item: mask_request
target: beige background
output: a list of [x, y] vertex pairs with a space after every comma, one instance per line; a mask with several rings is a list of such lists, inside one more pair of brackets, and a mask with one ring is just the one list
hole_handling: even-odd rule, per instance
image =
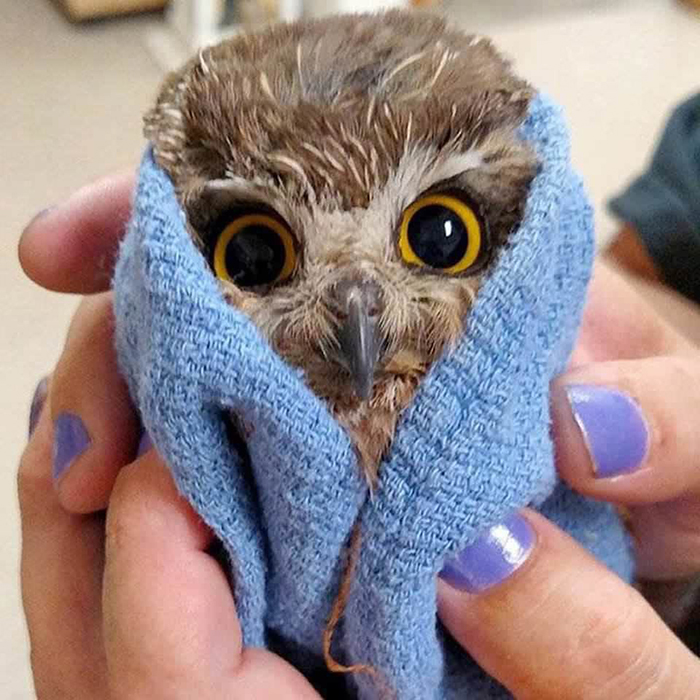
[[[4, 466], [0, 474], [0, 697], [7, 700], [27, 700], [31, 697], [28, 655], [18, 593], [19, 538], [14, 471], [25, 440], [28, 405], [36, 381], [56, 360], [75, 299], [41, 292], [23, 278], [16, 262], [16, 242], [23, 225], [40, 209], [60, 201], [81, 184], [120, 167], [133, 166], [141, 152], [140, 116], [153, 96], [162, 74], [144, 47], [144, 35], [157, 20], [150, 16], [77, 27], [68, 24], [51, 3], [34, 0], [0, 0], [0, 204], [4, 229], [0, 241], [0, 428]], [[452, 1], [454, 12], [470, 29], [490, 33], [516, 59], [522, 73], [565, 105], [572, 123], [575, 161], [584, 174], [598, 210], [599, 237], [608, 236], [614, 226], [601, 208], [605, 199], [642, 168], [670, 106], [700, 87], [700, 20], [671, 0], [611, 0], [607, 3], [572, 0], [534, 2], [495, 0]]]

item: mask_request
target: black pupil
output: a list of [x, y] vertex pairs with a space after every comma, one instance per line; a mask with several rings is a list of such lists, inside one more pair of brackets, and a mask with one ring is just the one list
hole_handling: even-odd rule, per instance
[[467, 251], [469, 243], [469, 236], [465, 225], [461, 218], [453, 211], [445, 206], [437, 205], [430, 205], [422, 208], [414, 214], [408, 224], [408, 240], [412, 249], [418, 258], [431, 267], [440, 268], [449, 268], [460, 262]]
[[255, 224], [245, 227], [233, 236], [227, 246], [225, 256], [227, 272], [234, 283], [239, 286], [246, 287], [273, 283], [277, 280], [284, 267], [286, 255], [285, 247], [278, 233], [266, 225]]

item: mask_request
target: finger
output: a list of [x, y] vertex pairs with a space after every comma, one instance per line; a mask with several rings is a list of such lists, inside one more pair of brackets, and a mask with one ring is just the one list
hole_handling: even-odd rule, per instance
[[151, 450], [119, 473], [108, 511], [104, 606], [106, 645], [108, 652], [112, 697], [157, 699], [200, 698], [318, 698], [303, 677], [277, 657], [263, 650], [243, 649], [241, 632], [227, 578], [212, 556], [206, 553], [212, 539], [212, 535], [177, 492], [170, 476], [155, 451]]
[[635, 541], [637, 566], [640, 576], [665, 579], [689, 576], [700, 571], [700, 440], [694, 422], [687, 417], [700, 414], [700, 358], [688, 356], [672, 356], [625, 362], [610, 362], [586, 366], [567, 373], [554, 382], [552, 392], [553, 435], [559, 472], [575, 489], [595, 498], [628, 505], [629, 523]]
[[34, 405], [35, 423], [30, 442], [22, 456], [18, 477], [22, 532], [21, 578], [23, 603], [31, 645], [31, 659], [37, 697], [55, 700], [90, 700], [107, 697], [106, 668], [101, 631], [101, 579], [103, 564], [104, 526], [102, 516], [78, 516], [67, 513], [60, 505], [56, 497], [51, 478], [52, 428], [49, 412]]
[[690, 352], [692, 348], [689, 342], [668, 323], [663, 318], [613, 266], [599, 260], [594, 267], [594, 273], [589, 289], [572, 365], [576, 366], [589, 363], [617, 359], [635, 359], [678, 352]]
[[557, 464], [560, 474], [577, 490], [593, 497], [625, 504], [640, 504], [671, 500], [691, 493], [700, 502], [700, 439], [695, 422], [688, 417], [700, 415], [700, 356], [668, 356], [634, 361], [615, 361], [589, 365], [569, 371], [554, 381], [551, 393], [553, 427]]
[[[438, 605], [441, 619], [452, 635], [487, 671], [507, 687], [518, 700], [565, 700], [572, 699], [661, 700], [667, 698], [686, 700], [696, 697], [700, 682], [700, 663], [656, 616], [642, 597], [591, 557], [571, 539], [535, 513], [530, 512], [510, 522], [506, 528], [479, 541], [460, 556], [447, 578], [452, 583], [440, 582]], [[518, 551], [524, 552], [518, 559], [512, 556]]]
[[113, 339], [112, 297], [109, 292], [84, 299], [72, 322], [64, 349], [54, 374], [51, 407], [55, 444], [53, 463], [53, 476], [60, 503], [69, 511], [85, 513], [105, 509], [118, 470], [134, 458], [140, 431], [138, 418], [130, 400], [127, 386], [119, 373]]
[[109, 288], [119, 243], [124, 235], [131, 208], [131, 195], [135, 181], [133, 170], [106, 178], [79, 190], [63, 204], [39, 215], [26, 227], [19, 242], [19, 260], [26, 274], [39, 285], [54, 291], [86, 294], [103, 291]]

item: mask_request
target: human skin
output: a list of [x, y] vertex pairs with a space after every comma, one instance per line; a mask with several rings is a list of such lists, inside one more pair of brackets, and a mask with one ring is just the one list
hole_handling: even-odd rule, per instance
[[[133, 178], [127, 173], [90, 187], [31, 223], [22, 236], [18, 255], [27, 275], [46, 289], [87, 295], [73, 320], [61, 358], [35, 405], [35, 424], [20, 465], [19, 484], [23, 534], [22, 573], [23, 598], [32, 647], [32, 663], [38, 698], [318, 698], [304, 678], [283, 660], [264, 650], [243, 648], [235, 608], [224, 574], [208, 551], [213, 536], [177, 492], [165, 465], [153, 448], [138, 453], [139, 423], [116, 365], [112, 341], [111, 297], [107, 287], [114, 255], [128, 215]], [[641, 573], [648, 578], [681, 579], [700, 573], [700, 442], [692, 419], [700, 407], [700, 352], [680, 322], [676, 328], [658, 314], [620, 271], [598, 262], [572, 366], [552, 383], [553, 432], [559, 472], [574, 488], [588, 495], [626, 505]], [[495, 567], [475, 578], [469, 551], [459, 558], [453, 576], [444, 576], [438, 585], [440, 617], [458, 642], [518, 698], [620, 698], [695, 698], [700, 688], [700, 662], [681, 643], [638, 592], [615, 577], [561, 531], [534, 512], [524, 510], [509, 527], [525, 544], [517, 563]], [[646, 441], [632, 470], [600, 476], [574, 415], [571, 386], [602, 390], [601, 410], [611, 407], [609, 389], [629, 397], [647, 430]], [[85, 434], [75, 433], [80, 449], [57, 471], [52, 446], [67, 416], [77, 416]], [[486, 532], [482, 549], [498, 557]]]

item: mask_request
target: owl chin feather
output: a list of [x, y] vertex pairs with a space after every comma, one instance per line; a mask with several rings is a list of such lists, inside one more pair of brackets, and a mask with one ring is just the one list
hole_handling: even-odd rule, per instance
[[326, 400], [333, 415], [348, 433], [355, 447], [361, 469], [371, 489], [376, 486], [380, 465], [391, 445], [400, 415], [411, 401], [426, 370], [425, 364], [416, 356], [408, 352], [399, 352], [378, 373], [369, 396], [365, 399], [359, 398], [352, 389], [352, 380], [349, 374], [339, 367], [337, 374], [331, 371], [315, 374], [307, 382], [314, 393]]

